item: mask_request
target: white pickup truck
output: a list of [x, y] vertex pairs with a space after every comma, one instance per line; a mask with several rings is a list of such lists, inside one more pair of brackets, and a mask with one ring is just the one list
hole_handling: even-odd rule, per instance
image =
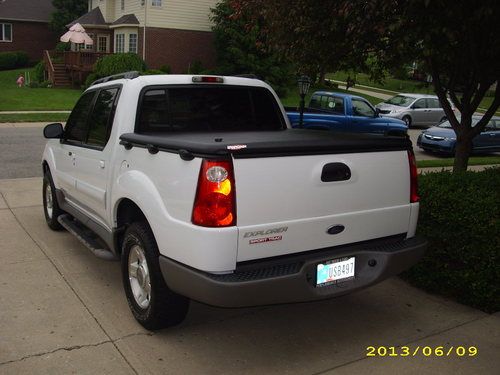
[[43, 133], [48, 140], [43, 156], [43, 203], [47, 224], [54, 230], [65, 228], [78, 237], [95, 255], [107, 259], [121, 259], [124, 289], [133, 315], [145, 327], [152, 330], [181, 323], [187, 313], [190, 299], [217, 306], [236, 307], [325, 299], [359, 290], [405, 270], [420, 259], [427, 242], [415, 235], [418, 215], [417, 172], [411, 143], [407, 137], [343, 134], [291, 128], [283, 107], [273, 90], [265, 83], [254, 78], [178, 75], [140, 76], [134, 72], [99, 80], [83, 93], [72, 112], [64, 129], [61, 124], [47, 124]]

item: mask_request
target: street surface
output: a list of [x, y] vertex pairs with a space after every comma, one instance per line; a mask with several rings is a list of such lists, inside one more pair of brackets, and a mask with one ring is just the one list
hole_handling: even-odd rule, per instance
[[[0, 124], [0, 179], [38, 177], [42, 177], [41, 158], [46, 141], [43, 137], [42, 131], [45, 124], [41, 123], [25, 124]], [[414, 149], [417, 160], [438, 158], [440, 157], [421, 151], [416, 145], [416, 140], [422, 129], [410, 129], [409, 133], [414, 145]]]

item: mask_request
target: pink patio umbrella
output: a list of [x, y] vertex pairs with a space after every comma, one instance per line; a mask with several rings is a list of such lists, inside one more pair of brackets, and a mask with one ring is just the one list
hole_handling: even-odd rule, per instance
[[62, 37], [61, 35], [60, 41], [65, 42], [72, 42], [77, 44], [81, 44], [85, 43], [87, 45], [93, 45], [93, 39], [86, 33], [84, 28], [78, 23], [75, 23]]

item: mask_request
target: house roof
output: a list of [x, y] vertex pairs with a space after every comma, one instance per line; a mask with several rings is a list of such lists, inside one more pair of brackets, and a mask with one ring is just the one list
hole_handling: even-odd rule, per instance
[[55, 10], [52, 4], [52, 0], [39, 0], [35, 1], [31, 0], [0, 0], [0, 19], [9, 20], [36, 21], [34, 22], [49, 22], [52, 14]]
[[125, 15], [124, 15], [112, 23], [111, 25], [121, 25], [125, 24], [130, 25], [139, 25], [139, 22], [137, 18], [134, 14], [127, 14]]
[[83, 15], [77, 19], [66, 25], [68, 28], [77, 23], [79, 23], [82, 25], [97, 25], [101, 26], [103, 25], [107, 25], [107, 24], [99, 7], [96, 7], [89, 12]]

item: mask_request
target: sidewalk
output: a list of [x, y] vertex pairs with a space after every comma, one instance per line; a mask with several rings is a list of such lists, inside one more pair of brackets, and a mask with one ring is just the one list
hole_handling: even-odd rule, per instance
[[[500, 363], [500, 314], [492, 315], [422, 292], [395, 277], [356, 294], [320, 302], [240, 309], [220, 309], [193, 302], [187, 320], [178, 327], [153, 333], [145, 331], [131, 316], [121, 285], [120, 263], [102, 261], [95, 257], [67, 232], [53, 232], [46, 227], [41, 206], [41, 178], [0, 180], [0, 252], [2, 256], [0, 273], [0, 374], [38, 373], [145, 374], [346, 374], [358, 373], [387, 374], [416, 374], [429, 373], [452, 374], [496, 374]], [[366, 357], [368, 346], [404, 347], [476, 346], [479, 353], [473, 357], [428, 357], [421, 355], [414, 357]]]

